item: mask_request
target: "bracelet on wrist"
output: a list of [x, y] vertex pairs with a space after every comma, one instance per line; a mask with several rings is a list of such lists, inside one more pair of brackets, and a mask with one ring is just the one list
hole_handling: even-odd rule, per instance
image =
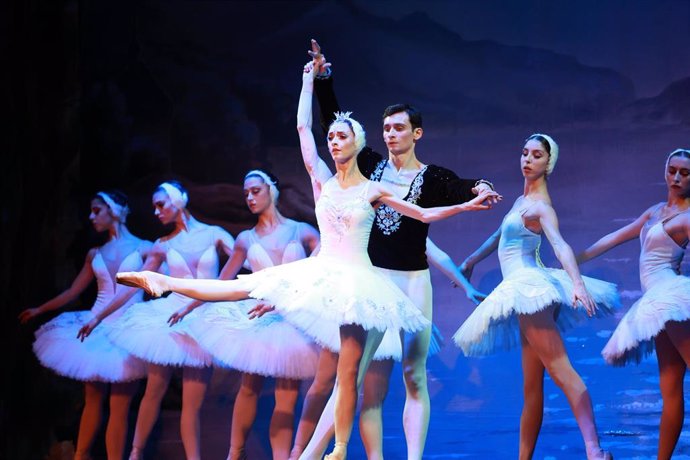
[[487, 185], [492, 189], [490, 190], [495, 191], [494, 184], [489, 181], [484, 179], [480, 179], [475, 182], [474, 187], [476, 187], [481, 184], [483, 184]]

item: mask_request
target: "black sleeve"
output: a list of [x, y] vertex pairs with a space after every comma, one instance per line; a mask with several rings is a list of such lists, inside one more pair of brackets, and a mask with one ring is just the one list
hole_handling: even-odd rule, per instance
[[357, 163], [361, 173], [366, 177], [370, 178], [375, 169], [378, 164], [382, 159], [382, 155], [374, 151], [369, 147], [365, 146], [358, 155], [357, 159]]
[[472, 191], [478, 179], [467, 179], [459, 178], [453, 171], [439, 167], [434, 173], [434, 181], [436, 185], [435, 190], [435, 194], [439, 200], [437, 206], [447, 206], [466, 202], [471, 200], [476, 196]]
[[319, 108], [320, 114], [319, 113], [320, 123], [324, 133], [327, 133], [330, 125], [334, 119], [334, 113], [340, 111], [340, 107], [337, 100], [333, 87], [333, 81], [332, 77], [322, 79], [314, 79], [314, 90]]

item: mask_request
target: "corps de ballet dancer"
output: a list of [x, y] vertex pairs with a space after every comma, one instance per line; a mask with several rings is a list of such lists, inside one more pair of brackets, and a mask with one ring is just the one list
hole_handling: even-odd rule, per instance
[[685, 415], [683, 385], [685, 373], [690, 362], [690, 277], [681, 275], [680, 266], [690, 238], [690, 150], [677, 149], [668, 156], [665, 165], [666, 201], [653, 205], [633, 222], [603, 237], [583, 252], [578, 258], [582, 263], [632, 239], [640, 237], [641, 249], [639, 260], [640, 280], [643, 291], [642, 297], [634, 303], [621, 320], [602, 353], [608, 363], [616, 365], [638, 362], [646, 355], [656, 350], [660, 380], [660, 387], [663, 404], [659, 428], [658, 459], [671, 459], [681, 432]]
[[[520, 424], [519, 459], [530, 459], [533, 454], [543, 419], [543, 382], [545, 369], [556, 384], [565, 394], [582, 434], [588, 459], [608, 459], [612, 456], [600, 447], [589, 393], [582, 379], [572, 367], [558, 329], [564, 329], [580, 319], [590, 316], [608, 313], [620, 303], [614, 285], [598, 280], [581, 276], [573, 252], [560, 234], [557, 216], [547, 189], [547, 179], [552, 173], [558, 158], [558, 146], [552, 138], [544, 134], [534, 134], [527, 139], [523, 147], [520, 163], [524, 181], [524, 191], [504, 218], [500, 228], [462, 263], [462, 271], [469, 280], [475, 265], [497, 249], [503, 280], [472, 313], [453, 336], [454, 340], [467, 356], [480, 356], [521, 344], [524, 400]], [[542, 234], [546, 236], [564, 270], [545, 268], [538, 257]]]
[[119, 274], [117, 281], [143, 287], [155, 296], [171, 290], [205, 301], [240, 300], [251, 297], [263, 300], [275, 306], [276, 310], [317, 342], [331, 349], [339, 349], [335, 414], [335, 449], [326, 458], [333, 460], [346, 458], [347, 446], [351, 433], [357, 399], [358, 371], [366, 369], [386, 329], [412, 331], [427, 327], [429, 322], [410, 300], [387, 278], [374, 269], [367, 254], [369, 235], [377, 205], [385, 204], [404, 214], [426, 222], [439, 220], [464, 211], [487, 209], [491, 206], [486, 201], [497, 196], [496, 192], [483, 190], [471, 201], [457, 205], [426, 209], [399, 199], [383, 185], [366, 179], [357, 168], [357, 154], [365, 144], [365, 134], [361, 125], [347, 114], [340, 114], [328, 131], [328, 147], [336, 168], [335, 176], [324, 161], [319, 158], [311, 128], [314, 67], [311, 62], [304, 67], [302, 90], [298, 107], [298, 130], [304, 163], [310, 176], [316, 205], [315, 209], [321, 233], [321, 247], [317, 256], [269, 268], [232, 280], [198, 280], [174, 278], [151, 272]]
[[[180, 419], [180, 432], [187, 460], [196, 460], [200, 458], [200, 428], [199, 413], [212, 372], [212, 356], [197, 344], [184, 322], [170, 327], [167, 322], [171, 315], [195, 301], [182, 295], [174, 294], [167, 297], [134, 304], [114, 322], [108, 332], [108, 336], [115, 344], [148, 363], [148, 377], [145, 392], [139, 409], [130, 460], [142, 459], [147, 441], [158, 417], [161, 403], [175, 368], [182, 368], [182, 407]], [[187, 208], [189, 194], [177, 180], [161, 183], [153, 194], [152, 199], [155, 214], [164, 225], [174, 224], [173, 232], [156, 240], [142, 269], [157, 270], [164, 265], [172, 276], [195, 279], [204, 278], [217, 278], [219, 270], [219, 252], [232, 256], [233, 237], [220, 227], [205, 224], [195, 219]], [[81, 334], [88, 335], [96, 325], [87, 325]]]
[[[84, 264], [71, 286], [59, 295], [37, 307], [25, 310], [18, 316], [22, 324], [37, 316], [63, 307], [83, 293], [95, 278], [97, 285], [97, 296], [94, 304], [90, 310], [63, 313], [37, 329], [33, 349], [40, 362], [60, 375], [84, 382], [84, 406], [81, 417], [74, 458], [78, 460], [89, 460], [91, 449], [102, 422], [104, 400], [109, 396], [109, 412], [105, 440], [108, 459], [122, 459], [124, 454], [130, 405], [140, 379], [146, 376], [146, 364], [124, 350], [112, 344], [106, 334], [113, 321], [131, 305], [142, 300], [142, 291], [115, 284], [115, 275], [119, 270], [140, 270], [152, 244], [131, 234], [126, 225], [126, 218], [129, 212], [127, 197], [120, 191], [100, 191], [92, 198], [89, 218], [96, 232], [108, 232], [107, 243], [89, 250]], [[107, 318], [101, 328], [83, 343], [77, 339], [78, 331], [90, 321], [100, 322], [104, 320], [103, 311], [113, 307], [119, 309], [117, 314]]]
[[[316, 372], [319, 348], [306, 336], [276, 313], [254, 318], [249, 314], [259, 301], [252, 301], [205, 303], [197, 316], [188, 325], [196, 341], [213, 356], [217, 365], [242, 371], [241, 384], [233, 408], [228, 460], [246, 459], [245, 444], [257, 413], [257, 407], [265, 377], [275, 377], [275, 403], [269, 429], [270, 442], [273, 460], [288, 459], [292, 443], [295, 405], [298, 399], [301, 380], [313, 378]], [[265, 268], [303, 259], [316, 250], [320, 240], [318, 231], [308, 224], [283, 217], [278, 208], [279, 186], [277, 178], [264, 170], [251, 170], [245, 176], [243, 187], [246, 204], [251, 212], [259, 218], [257, 224], [237, 236], [231, 256], [218, 279], [234, 279], [246, 262], [253, 273]], [[191, 305], [174, 316], [170, 322], [175, 323], [183, 319], [195, 305]]]

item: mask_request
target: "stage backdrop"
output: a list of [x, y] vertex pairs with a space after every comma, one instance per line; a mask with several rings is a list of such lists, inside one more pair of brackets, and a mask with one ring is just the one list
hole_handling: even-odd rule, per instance
[[[87, 220], [89, 199], [97, 189], [118, 188], [128, 193], [132, 202], [131, 231], [152, 240], [165, 233], [152, 214], [150, 196], [156, 184], [173, 177], [189, 187], [191, 212], [202, 221], [223, 226], [235, 235], [255, 222], [243, 203], [242, 178], [249, 169], [262, 166], [276, 174], [282, 183], [281, 208], [287, 216], [315, 223], [309, 181], [301, 161], [294, 117], [310, 38], [318, 39], [332, 68], [339, 103], [365, 125], [369, 144], [384, 155], [380, 113], [389, 103], [410, 102], [424, 113], [424, 135], [415, 149], [423, 162], [444, 165], [464, 177], [484, 177], [493, 181], [505, 200], [491, 212], [463, 215], [432, 226], [430, 237], [459, 263], [498, 227], [522, 187], [519, 159], [524, 139], [533, 132], [548, 132], [560, 145], [560, 160], [548, 183], [565, 237], [576, 252], [665, 198], [664, 159], [671, 150], [690, 145], [690, 4], [672, 0], [633, 3], [622, 1], [539, 2], [283, 1], [36, 1], [5, 4], [6, 53], [12, 65], [1, 77], [10, 121], [2, 143], [8, 158], [2, 171], [2, 269], [3, 326], [11, 344], [3, 379], [2, 428], [5, 459], [43, 458], [53, 445], [74, 438], [80, 407], [80, 385], [42, 370], [31, 353], [32, 332], [48, 317], [20, 329], [15, 315], [65, 289], [76, 274], [89, 247], [99, 243]], [[474, 306], [438, 272], [433, 272], [435, 321], [447, 342], [428, 365], [433, 407], [428, 458], [515, 458], [521, 399], [521, 372], [517, 350], [483, 359], [465, 359], [452, 343], [450, 337]], [[621, 457], [653, 457], [661, 402], [653, 357], [638, 367], [606, 368], [598, 353], [621, 315], [592, 322], [565, 335], [574, 363], [591, 389], [603, 439]], [[548, 381], [545, 423], [537, 453], [538, 458], [580, 458], [581, 441], [563, 395]], [[584, 266], [583, 273], [618, 283], [626, 308], [640, 296], [637, 261], [640, 246], [633, 241]], [[207, 402], [203, 448], [210, 459], [223, 457], [234, 389], [217, 384]], [[386, 408], [386, 447], [389, 458], [403, 458], [404, 446], [400, 421], [404, 392], [397, 369]], [[174, 416], [166, 416], [150, 449], [157, 458], [183, 458]], [[473, 282], [487, 292], [501, 280], [496, 257], [491, 257], [474, 269]], [[266, 421], [259, 421], [253, 458], [266, 458]], [[541, 253], [546, 265], [559, 266], [546, 242]], [[690, 453], [690, 439], [681, 435], [679, 455]], [[89, 308], [93, 291], [74, 304], [74, 308]], [[328, 161], [324, 135], [316, 130], [322, 156]], [[361, 458], [361, 447], [353, 440], [354, 458]]]

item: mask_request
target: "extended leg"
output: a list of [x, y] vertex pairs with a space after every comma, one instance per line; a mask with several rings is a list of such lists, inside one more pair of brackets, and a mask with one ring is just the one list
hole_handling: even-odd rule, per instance
[[234, 403], [231, 428], [230, 451], [227, 459], [238, 460], [246, 457], [245, 449], [246, 441], [256, 416], [258, 402], [264, 381], [264, 377], [256, 374], [243, 373], [241, 384]]
[[359, 423], [360, 433], [365, 449], [368, 460], [378, 460], [383, 458], [383, 435], [382, 406], [388, 391], [390, 378], [394, 363], [392, 359], [377, 361], [373, 361], [365, 375], [363, 386], [363, 398], [360, 415]]
[[132, 452], [129, 459], [135, 460], [139, 460], [145, 447], [151, 432], [158, 418], [161, 402], [167, 390], [172, 373], [172, 368], [168, 366], [162, 366], [153, 364], [149, 364], [149, 370], [145, 392], [140, 405], [136, 423]]

